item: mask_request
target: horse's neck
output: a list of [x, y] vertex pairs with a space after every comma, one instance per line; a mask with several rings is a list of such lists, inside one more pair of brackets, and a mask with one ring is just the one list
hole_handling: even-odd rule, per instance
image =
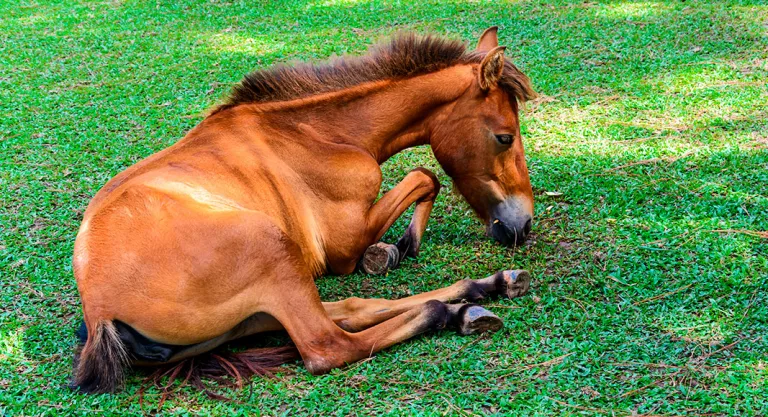
[[468, 66], [457, 66], [440, 71], [400, 81], [380, 81], [338, 92], [325, 94], [291, 102], [261, 105], [257, 108], [274, 122], [288, 126], [291, 131], [298, 130], [304, 140], [330, 141], [357, 147], [370, 154], [380, 163], [404, 149], [428, 143], [429, 127], [433, 115], [438, 109], [455, 100], [468, 88], [472, 80], [472, 69]]

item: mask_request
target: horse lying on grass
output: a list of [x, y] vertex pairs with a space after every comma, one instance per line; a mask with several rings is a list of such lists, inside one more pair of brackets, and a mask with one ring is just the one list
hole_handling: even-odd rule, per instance
[[[416, 167], [394, 188], [376, 201], [382, 181], [380, 164], [403, 149], [429, 143], [436, 158], [495, 239], [506, 245], [521, 244], [532, 227], [533, 197], [519, 129], [518, 105], [535, 96], [528, 78], [506, 59], [494, 26], [483, 33], [475, 50], [467, 50], [463, 43], [431, 36], [401, 35], [358, 58], [343, 58], [324, 65], [281, 66], [248, 74], [228, 99], [176, 144], [141, 161], [111, 179], [90, 202], [75, 242], [73, 265], [84, 313], [83, 343], [75, 361], [74, 385], [87, 392], [109, 392], [120, 386], [126, 366], [171, 364], [207, 352], [230, 340], [255, 333], [285, 329], [311, 374], [320, 374], [358, 360], [428, 330], [456, 326], [464, 335], [500, 329], [501, 319], [476, 304], [460, 304], [494, 294], [516, 297], [526, 292], [531, 278], [525, 271], [503, 271], [483, 279], [460, 281], [448, 287], [398, 300], [352, 298], [327, 304], [321, 301], [314, 280], [325, 273], [350, 274], [360, 263], [366, 271], [381, 272], [396, 265], [405, 256], [416, 256], [440, 184], [433, 172]], [[415, 212], [404, 236], [394, 245], [377, 243], [399, 216], [415, 203]]]

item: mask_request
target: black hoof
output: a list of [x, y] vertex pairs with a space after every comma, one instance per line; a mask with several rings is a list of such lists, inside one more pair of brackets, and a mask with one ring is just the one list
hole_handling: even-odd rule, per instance
[[501, 319], [491, 312], [480, 306], [474, 305], [470, 305], [460, 311], [458, 319], [460, 334], [465, 335], [479, 334], [487, 332], [495, 332], [499, 330], [503, 327], [503, 323]]
[[364, 271], [369, 274], [380, 275], [386, 274], [389, 270], [395, 267], [399, 264], [400, 253], [398, 249], [395, 245], [380, 242], [376, 244], [369, 246], [365, 252], [361, 264]]
[[531, 280], [531, 276], [529, 272], [524, 270], [508, 270], [502, 272], [504, 284], [506, 287], [505, 291], [508, 298], [517, 298], [527, 293], [529, 289]]

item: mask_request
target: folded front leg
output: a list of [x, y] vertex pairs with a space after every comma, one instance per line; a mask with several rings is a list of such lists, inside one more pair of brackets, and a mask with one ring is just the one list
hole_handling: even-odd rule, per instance
[[[372, 245], [365, 251], [360, 265], [364, 271], [374, 274], [384, 274], [390, 269], [396, 267], [405, 256], [417, 257], [421, 241], [436, 197], [441, 186], [435, 174], [425, 168], [417, 168], [412, 171], [394, 188], [385, 194], [371, 209], [368, 215], [368, 222]], [[412, 219], [403, 237], [394, 245], [381, 242], [376, 244], [397, 219], [415, 202], [415, 207]]]

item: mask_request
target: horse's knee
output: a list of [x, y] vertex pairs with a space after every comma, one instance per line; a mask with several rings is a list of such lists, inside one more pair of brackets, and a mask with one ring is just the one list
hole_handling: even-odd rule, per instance
[[421, 181], [423, 181], [425, 186], [431, 188], [431, 192], [426, 199], [434, 199], [437, 195], [441, 189], [441, 185], [438, 178], [436, 174], [431, 171], [423, 167], [419, 167], [412, 170], [408, 175], [418, 175]]

